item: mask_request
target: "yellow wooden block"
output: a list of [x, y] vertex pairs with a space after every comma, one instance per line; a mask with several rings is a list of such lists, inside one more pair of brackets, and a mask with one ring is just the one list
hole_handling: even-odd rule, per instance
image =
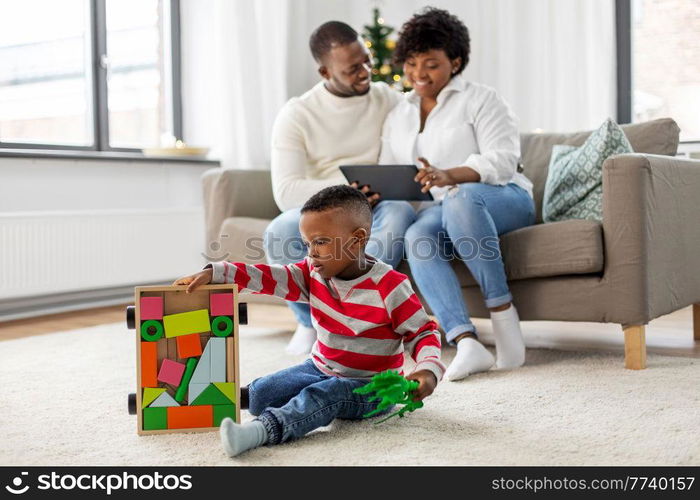
[[169, 338], [196, 333], [201, 333], [210, 332], [209, 314], [207, 309], [202, 309], [193, 311], [163, 316], [163, 322], [165, 330], [165, 336]]
[[235, 392], [235, 383], [219, 382], [214, 382], [214, 385], [232, 402], [236, 403]]

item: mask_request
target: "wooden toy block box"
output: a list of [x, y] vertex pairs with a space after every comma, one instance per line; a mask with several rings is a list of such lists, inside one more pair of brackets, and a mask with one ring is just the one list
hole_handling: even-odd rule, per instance
[[238, 345], [239, 341], [238, 325], [247, 323], [247, 312], [244, 303], [239, 303], [237, 286], [232, 284], [203, 285], [190, 294], [186, 293], [187, 286], [147, 286], [135, 288], [135, 305], [127, 307], [127, 327], [135, 329], [136, 347], [136, 370], [137, 392], [129, 395], [129, 413], [137, 414], [137, 434], [144, 435], [183, 432], [200, 432], [217, 430], [223, 418], [229, 417], [240, 423], [240, 390]]

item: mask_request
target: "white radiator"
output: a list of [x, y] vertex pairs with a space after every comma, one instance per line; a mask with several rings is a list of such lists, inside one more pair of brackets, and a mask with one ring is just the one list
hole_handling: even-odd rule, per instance
[[120, 287], [159, 282], [168, 283], [174, 279], [201, 269], [205, 258], [201, 254], [204, 248], [204, 220], [202, 207], [182, 209], [132, 210], [0, 213], [0, 300]]

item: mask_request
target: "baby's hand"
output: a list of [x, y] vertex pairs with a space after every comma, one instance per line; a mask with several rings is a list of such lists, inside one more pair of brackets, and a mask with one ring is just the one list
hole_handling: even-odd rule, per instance
[[211, 282], [213, 274], [213, 268], [208, 268], [195, 274], [177, 279], [172, 285], [189, 285], [185, 293], [190, 293], [194, 291], [199, 286], [208, 284]]
[[414, 401], [421, 401], [426, 397], [432, 394], [437, 384], [437, 380], [435, 374], [428, 370], [420, 370], [409, 375], [405, 379], [419, 381], [419, 387], [414, 391], [413, 398]]

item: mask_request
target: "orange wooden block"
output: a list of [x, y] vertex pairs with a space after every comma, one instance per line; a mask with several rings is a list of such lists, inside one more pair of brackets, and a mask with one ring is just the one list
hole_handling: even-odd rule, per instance
[[141, 342], [141, 387], [158, 387], [157, 376], [157, 342]]
[[202, 355], [202, 350], [199, 333], [184, 335], [176, 337], [177, 342], [178, 358], [188, 358]]
[[205, 405], [201, 406], [189, 406], [167, 407], [167, 424], [169, 429], [182, 429], [204, 427], [213, 427], [213, 409], [212, 405]]

